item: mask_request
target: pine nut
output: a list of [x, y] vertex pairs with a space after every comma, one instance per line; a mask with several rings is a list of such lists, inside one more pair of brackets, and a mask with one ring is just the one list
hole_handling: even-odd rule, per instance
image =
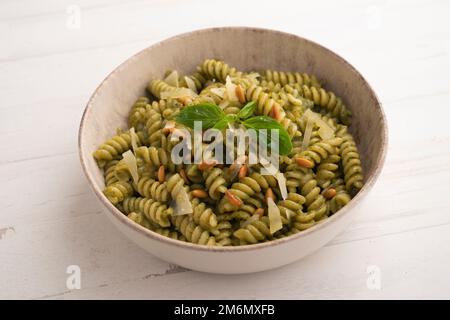
[[244, 102], [245, 104], [245, 95], [243, 90], [241, 86], [239, 85], [237, 85], [235, 91], [236, 95], [238, 98], [239, 102], [243, 104]]
[[157, 177], [158, 177], [158, 181], [161, 183], [163, 183], [165, 180], [165, 169], [163, 165], [161, 165], [158, 170]]
[[228, 190], [226, 191], [225, 192], [225, 196], [229, 202], [233, 205], [237, 206], [241, 206], [242, 205], [242, 201], [232, 193]]
[[198, 189], [196, 189], [191, 192], [194, 197], [199, 198], [206, 198], [208, 196], [206, 192], [204, 190]]
[[238, 176], [240, 180], [241, 179], [245, 177], [246, 177], [248, 170], [248, 166], [246, 165], [242, 165], [240, 169], [239, 170]]
[[299, 166], [307, 168], [312, 168], [314, 167], [314, 163], [310, 160], [305, 158], [300, 157], [295, 159], [296, 162]]
[[336, 193], [337, 193], [335, 189], [334, 188], [330, 188], [324, 192], [323, 195], [327, 200], [332, 199], [335, 195], [336, 197]]
[[268, 188], [265, 195], [266, 202], [267, 202], [269, 198], [270, 198], [275, 201], [274, 193], [273, 192], [271, 188]]

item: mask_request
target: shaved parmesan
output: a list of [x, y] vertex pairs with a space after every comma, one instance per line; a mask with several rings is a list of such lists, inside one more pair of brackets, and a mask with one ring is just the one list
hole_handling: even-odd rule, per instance
[[257, 214], [255, 214], [253, 215], [241, 224], [241, 228], [244, 228], [249, 225], [256, 221], [258, 221], [260, 218], [261, 217]]
[[194, 81], [190, 78], [186, 76], [185, 75], [184, 79], [189, 89], [196, 93], [197, 93], [197, 89]]
[[287, 198], [287, 194], [286, 179], [283, 173], [279, 172], [278, 171], [275, 175], [276, 180], [277, 179], [280, 190], [282, 197], [285, 200]]
[[[306, 110], [303, 116], [308, 120], [306, 121], [311, 121], [319, 127], [318, 133], [323, 140], [327, 140], [333, 138], [334, 136], [334, 130], [324, 121], [321, 118], [318, 114], [309, 109], [307, 110]], [[305, 135], [306, 137], [306, 132]], [[308, 143], [309, 145], [309, 140]]]
[[318, 114], [312, 111], [310, 110], [312, 109], [308, 109], [304, 112], [303, 117], [305, 117], [307, 119], [311, 119], [315, 121], [316, 121], [316, 120], [319, 116]]
[[303, 139], [302, 143], [301, 150], [305, 150], [308, 148], [310, 141], [314, 125], [314, 122], [313, 118], [309, 117], [308, 119], [307, 117], [307, 122]]
[[122, 154], [124, 163], [126, 164], [131, 174], [132, 178], [135, 183], [137, 183], [139, 179], [139, 174], [138, 174], [136, 157], [135, 156], [131, 150], [129, 150]]
[[334, 130], [330, 127], [321, 119], [319, 124], [318, 122], [319, 130], [318, 132], [319, 134], [323, 140], [328, 140], [333, 138], [334, 136]]
[[247, 77], [251, 80], [256, 83], [257, 82], [259, 81], [257, 79], [261, 77], [261, 75], [260, 74], [256, 72], [253, 72], [246, 75], [246, 77]]
[[189, 197], [184, 187], [180, 186], [176, 189], [178, 190], [173, 190], [172, 193], [176, 193], [175, 201], [172, 201], [172, 207], [174, 210], [174, 216], [183, 215], [193, 213], [193, 210], [191, 202], [189, 201]]
[[137, 143], [139, 140], [137, 134], [136, 135], [135, 130], [133, 126], [130, 130], [131, 143], [133, 151], [136, 152], [136, 150], [138, 147], [138, 143]]
[[173, 71], [164, 79], [164, 83], [165, 82], [170, 85], [175, 87], [179, 87], [179, 76], [177, 71]]
[[272, 198], [268, 198], [267, 201], [268, 205], [268, 209], [269, 225], [270, 233], [273, 234], [277, 231], [281, 229], [282, 229], [282, 221], [280, 211], [278, 207], [275, 203]]
[[236, 85], [232, 83], [230, 76], [227, 76], [225, 85], [226, 89], [227, 97], [229, 101], [239, 101], [239, 100], [236, 94]]
[[176, 88], [176, 89], [169, 91], [165, 91], [161, 93], [161, 99], [165, 99], [174, 98], [172, 99], [179, 98], [185, 98], [183, 97], [193, 98], [197, 97], [197, 94], [195, 92], [188, 88]]
[[224, 109], [229, 105], [229, 101], [225, 100], [222, 100], [219, 104], [218, 106], [222, 109]]
[[296, 214], [295, 212], [287, 208], [285, 208], [286, 218], [287, 216], [288, 221], [291, 221], [292, 219]]
[[218, 96], [223, 99], [225, 95], [225, 88], [211, 88], [210, 91], [214, 94]]

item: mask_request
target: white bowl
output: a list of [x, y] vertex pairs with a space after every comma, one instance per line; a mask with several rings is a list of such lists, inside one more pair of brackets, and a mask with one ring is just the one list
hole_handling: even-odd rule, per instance
[[[364, 199], [378, 177], [384, 162], [387, 146], [387, 129], [385, 117], [380, 102], [367, 82], [356, 69], [335, 53], [313, 42], [297, 36], [272, 30], [238, 27], [206, 29], [179, 35], [153, 45], [130, 58], [113, 71], [98, 87], [88, 102], [81, 121], [79, 132], [79, 148], [81, 164], [91, 186], [104, 207], [106, 214], [122, 233], [150, 253], [162, 259], [187, 268], [205, 272], [229, 274], [256, 272], [286, 265], [311, 253], [323, 246], [344, 229], [355, 215], [363, 211]], [[314, 74], [324, 81], [327, 88], [342, 97], [354, 114], [351, 129], [359, 148], [365, 176], [365, 185], [351, 202], [335, 214], [319, 224], [307, 230], [285, 238], [259, 244], [234, 247], [209, 247], [173, 240], [150, 231], [133, 222], [111, 204], [103, 194], [104, 178], [92, 155], [93, 151], [113, 134], [118, 127], [126, 128], [127, 114], [136, 98], [144, 94], [146, 86], [150, 79], [160, 78], [166, 69], [175, 69], [185, 73], [193, 72], [196, 66], [206, 58], [221, 59], [241, 70], [261, 70], [267, 68], [286, 71], [299, 71]]]

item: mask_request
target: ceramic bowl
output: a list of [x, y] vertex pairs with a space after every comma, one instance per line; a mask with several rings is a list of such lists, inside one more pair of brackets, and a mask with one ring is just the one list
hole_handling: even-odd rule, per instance
[[[282, 266], [302, 258], [323, 246], [344, 229], [354, 217], [364, 212], [364, 200], [378, 178], [384, 162], [387, 146], [387, 129], [386, 120], [380, 103], [371, 87], [359, 72], [340, 56], [325, 47], [298, 36], [272, 30], [238, 27], [204, 29], [176, 36], [153, 45], [131, 57], [110, 73], [94, 92], [87, 105], [82, 118], [79, 131], [79, 151], [82, 166], [90, 185], [103, 206], [105, 213], [124, 235], [150, 253], [169, 262], [191, 269], [205, 272], [229, 274], [256, 272]], [[282, 239], [253, 245], [234, 247], [209, 247], [173, 240], [148, 230], [130, 220], [109, 202], [103, 194], [104, 178], [92, 155], [93, 151], [119, 128], [127, 128], [127, 115], [135, 99], [144, 94], [148, 80], [162, 77], [165, 70], [175, 69], [183, 73], [192, 73], [198, 64], [207, 58], [221, 59], [241, 70], [258, 70], [269, 69], [306, 72], [315, 75], [324, 82], [327, 88], [341, 97], [353, 113], [353, 122], [350, 128], [359, 148], [365, 177], [365, 185], [351, 202], [338, 212], [321, 223], [307, 230]]]

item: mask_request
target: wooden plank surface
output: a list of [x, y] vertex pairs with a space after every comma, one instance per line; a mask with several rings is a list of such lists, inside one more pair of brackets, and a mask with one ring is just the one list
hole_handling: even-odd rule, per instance
[[[54, 1], [0, 1], [0, 143], [4, 151], [0, 161], [0, 298], [181, 298], [450, 298], [450, 196], [450, 132], [449, 119], [450, 83], [448, 79], [450, 68], [450, 26], [448, 1], [346, 1], [342, 2], [260, 1], [183, 1], [76, 1]], [[277, 29], [305, 36], [335, 50], [358, 68], [373, 86], [383, 103], [389, 124], [389, 150], [385, 168], [377, 184], [367, 199], [370, 209], [360, 215], [349, 228], [317, 253], [284, 268], [251, 275], [223, 276], [204, 274], [176, 267], [149, 255], [118, 233], [101, 212], [102, 208], [90, 190], [80, 168], [76, 146], [78, 125], [86, 101], [99, 82], [115, 67], [132, 54], [165, 37], [199, 28], [223, 25], [247, 25]], [[69, 290], [66, 285], [68, 265], [78, 265], [81, 269], [81, 290]], [[80, 28], [73, 27], [73, 10], [80, 12]], [[379, 285], [373, 286], [373, 269]]]

